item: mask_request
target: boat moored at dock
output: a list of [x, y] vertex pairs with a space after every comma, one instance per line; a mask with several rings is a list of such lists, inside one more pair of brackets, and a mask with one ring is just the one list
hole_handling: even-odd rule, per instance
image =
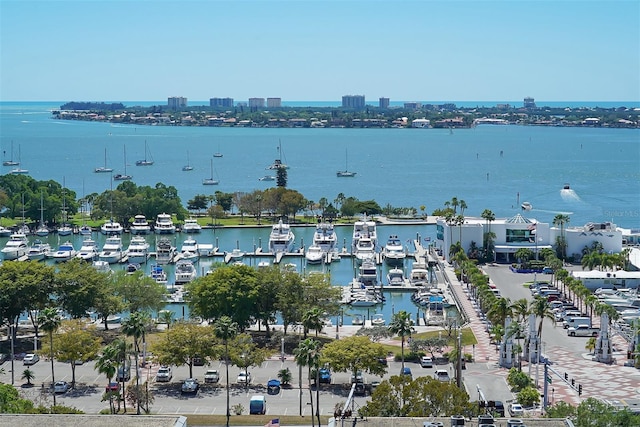
[[171, 215], [164, 213], [160, 213], [157, 217], [154, 228], [154, 232], [157, 234], [174, 234], [176, 231], [176, 227], [172, 220]]
[[139, 214], [134, 216], [134, 220], [131, 224], [130, 229], [130, 233], [134, 235], [145, 235], [151, 233], [151, 227], [148, 222], [144, 215]]
[[295, 236], [291, 229], [290, 225], [285, 223], [281, 219], [278, 223], [273, 225], [272, 228], [269, 239], [269, 251], [275, 255], [279, 253], [289, 253], [293, 247]]
[[146, 263], [150, 255], [149, 244], [144, 237], [135, 235], [137, 236], [133, 236], [128, 247], [127, 252], [128, 259], [130, 263], [138, 264], [142, 264]]
[[106, 239], [105, 243], [99, 255], [99, 260], [104, 261], [110, 264], [117, 263], [121, 261], [125, 255], [121, 237], [117, 235], [112, 235]]
[[28, 248], [28, 239], [24, 233], [14, 233], [10, 235], [10, 237], [5, 246], [1, 251], [4, 260], [15, 260], [23, 257], [27, 254]]

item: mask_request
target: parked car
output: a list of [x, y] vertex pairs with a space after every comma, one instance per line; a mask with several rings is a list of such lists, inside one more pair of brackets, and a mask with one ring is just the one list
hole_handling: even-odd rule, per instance
[[125, 381], [123, 382], [128, 382], [131, 378], [131, 368], [130, 364], [125, 366], [120, 366], [117, 371], [116, 376], [116, 381], [120, 382]]
[[448, 382], [450, 381], [450, 377], [447, 370], [441, 369], [439, 369], [435, 371], [435, 378], [440, 381], [444, 382]]
[[351, 383], [362, 384], [364, 383], [364, 379], [362, 374], [363, 373], [359, 371], [355, 373], [352, 373], [351, 378]]
[[2, 353], [0, 353], [0, 364], [2, 364], [9, 359], [8, 354]]
[[428, 356], [422, 356], [420, 361], [420, 365], [424, 368], [432, 368], [433, 366], [433, 361], [432, 357]]
[[319, 382], [322, 383], [331, 383], [331, 374], [329, 369], [325, 368], [321, 368], [319, 371]]
[[34, 353], [29, 353], [24, 356], [23, 360], [23, 364], [26, 365], [32, 365], [36, 364], [39, 360], [39, 355]]
[[65, 381], [56, 381], [54, 385], [54, 393], [59, 394], [65, 393], [70, 389], [70, 385]]
[[120, 383], [116, 382], [110, 382], [105, 388], [105, 392], [119, 392], [120, 388]]
[[214, 369], [210, 369], [205, 372], [204, 379], [205, 383], [218, 383], [220, 378], [219, 375], [218, 371]]
[[514, 417], [522, 417], [524, 414], [524, 408], [519, 403], [515, 402], [511, 404], [510, 404], [508, 408], [509, 414]]
[[171, 381], [172, 377], [172, 371], [170, 367], [166, 366], [161, 366], [158, 371], [156, 375], [156, 382], [167, 382]]
[[238, 373], [237, 382], [239, 384], [249, 384], [251, 381], [251, 374], [246, 371], [240, 371], [239, 375]]
[[401, 371], [400, 375], [403, 376], [408, 376], [411, 380], [412, 378], [412, 372], [410, 368], [405, 366]]
[[197, 393], [199, 389], [199, 384], [196, 378], [188, 378], [183, 381], [181, 388], [181, 392], [184, 393]]

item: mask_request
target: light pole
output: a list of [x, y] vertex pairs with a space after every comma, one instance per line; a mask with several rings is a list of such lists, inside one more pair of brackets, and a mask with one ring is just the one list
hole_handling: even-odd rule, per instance
[[284, 340], [284, 337], [282, 337], [281, 340], [281, 361], [284, 362], [285, 360]]

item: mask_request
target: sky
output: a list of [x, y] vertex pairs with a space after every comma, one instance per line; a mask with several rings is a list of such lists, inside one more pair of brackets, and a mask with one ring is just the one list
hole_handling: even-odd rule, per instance
[[376, 103], [380, 96], [396, 101], [521, 101], [527, 95], [541, 101], [640, 101], [640, 0], [471, 1], [335, 0], [260, 1], [236, 0], [100, 0], [68, 1], [0, 0], [0, 101], [162, 101], [171, 96], [185, 96], [191, 101], [230, 96], [237, 102], [253, 97], [278, 97], [285, 101], [340, 101], [343, 95], [365, 95], [367, 103]]

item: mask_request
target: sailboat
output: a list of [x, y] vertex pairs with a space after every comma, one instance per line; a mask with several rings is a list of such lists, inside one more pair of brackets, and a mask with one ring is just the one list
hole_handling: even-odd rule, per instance
[[127, 175], [126, 166], [127, 168], [126, 155], [126, 146], [124, 146], [124, 174], [117, 174], [113, 175], [113, 180], [131, 180], [132, 176], [131, 175]]
[[19, 162], [13, 160], [13, 141], [11, 141], [11, 151], [10, 155], [11, 155], [10, 159], [8, 160], [3, 161], [3, 166], [18, 166], [19, 164]]
[[137, 160], [136, 162], [136, 166], [150, 166], [154, 164], [154, 161], [148, 148], [147, 142], [145, 139], [145, 156], [143, 160]]
[[187, 151], [187, 163], [186, 165], [182, 167], [182, 171], [191, 171], [193, 170], [193, 166], [190, 165], [189, 151]]
[[282, 149], [280, 140], [279, 139], [279, 144], [277, 150], [278, 148], [279, 155], [278, 159], [275, 159], [274, 163], [267, 167], [267, 169], [272, 170], [285, 169], [289, 169], [288, 165], [282, 162]]
[[72, 234], [72, 229], [67, 222], [67, 217], [66, 194], [65, 180], [63, 176], [63, 201], [61, 210], [62, 212], [62, 224], [57, 230], [59, 236], [66, 236]]
[[107, 165], [107, 151], [105, 147], [104, 154], [104, 166], [98, 167], [97, 166], [94, 170], [95, 173], [101, 173], [112, 172], [113, 170], [112, 168], [108, 168]]
[[219, 158], [223, 157], [223, 155], [220, 151], [220, 150], [218, 146], [218, 151], [215, 153], [214, 153], [213, 157]]
[[[26, 169], [24, 169], [19, 166], [17, 166], [17, 167], [11, 170], [10, 173], [15, 175], [16, 174], [27, 174], [30, 172]], [[20, 165], [21, 159], [20, 149], [20, 145], [19, 144], [18, 160], [16, 163], [16, 165]]]
[[356, 173], [357, 172], [348, 171], [348, 154], [346, 150], [345, 151], [345, 156], [346, 160], [345, 169], [344, 171], [339, 171], [336, 173], [337, 177], [355, 177]]
[[43, 198], [43, 193], [41, 190], [41, 198], [40, 217], [40, 221], [39, 225], [36, 230], [35, 233], [37, 236], [44, 237], [48, 236], [49, 232], [49, 230], [46, 226], [44, 222], [43, 211], [44, 213]]
[[218, 185], [219, 183], [219, 181], [215, 179], [214, 178], [214, 172], [213, 163], [213, 159], [211, 159], [211, 176], [212, 177], [203, 179], [202, 185]]
[[83, 224], [79, 229], [79, 233], [84, 236], [91, 235], [92, 231], [91, 227], [87, 225], [86, 220], [86, 214], [85, 209], [87, 205], [87, 202], [84, 189], [84, 180], [83, 182], [83, 196], [81, 206], [81, 215], [83, 220]]

